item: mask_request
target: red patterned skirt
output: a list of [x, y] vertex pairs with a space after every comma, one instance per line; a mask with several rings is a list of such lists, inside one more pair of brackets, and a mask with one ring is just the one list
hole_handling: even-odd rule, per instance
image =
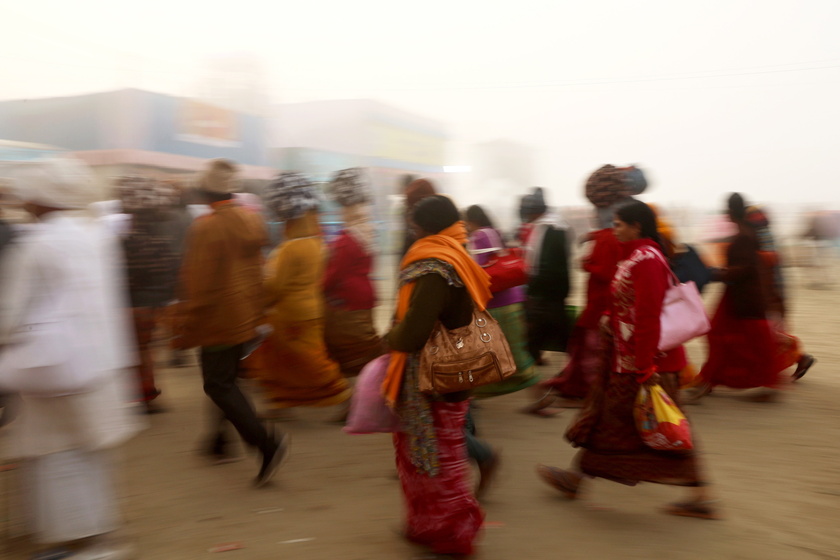
[[[686, 486], [698, 486], [703, 484], [694, 452], [671, 452], [654, 450], [645, 445], [637, 431], [633, 411], [639, 384], [634, 374], [609, 373], [601, 376], [593, 387], [584, 407], [566, 432], [567, 439], [575, 445], [583, 448], [576, 459], [582, 472], [589, 476], [602, 478], [632, 486], [640, 482], [648, 482]], [[660, 384], [674, 401], [678, 404], [678, 373], [662, 373]]]
[[411, 463], [408, 435], [397, 431], [393, 438], [396, 454], [396, 464], [404, 495], [407, 511], [406, 537], [410, 540], [428, 547], [437, 554], [472, 554], [474, 541], [483, 522], [483, 514], [468, 485], [468, 461], [464, 433], [465, 419], [469, 404], [469, 400], [455, 403], [431, 402], [431, 407], [438, 446], [439, 473], [434, 478], [420, 471]]

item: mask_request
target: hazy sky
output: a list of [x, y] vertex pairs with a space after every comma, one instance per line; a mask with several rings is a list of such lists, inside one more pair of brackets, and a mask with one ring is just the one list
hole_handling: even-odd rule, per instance
[[504, 137], [527, 143], [537, 151], [539, 183], [548, 188], [551, 203], [579, 203], [585, 176], [603, 163], [643, 164], [653, 180], [647, 201], [719, 204], [725, 192], [741, 189], [756, 200], [840, 204], [836, 155], [840, 125], [840, 1], [813, 1], [560, 1], [428, 0], [420, 3], [377, 0], [196, 2], [180, 0], [130, 2], [31, 0], [5, 3], [0, 10], [0, 96], [7, 98], [52, 96], [132, 86], [181, 95], [194, 95], [208, 58], [231, 52], [255, 53], [266, 66], [272, 99], [282, 101], [358, 97], [375, 98], [447, 123], [453, 136], [450, 164], [469, 164], [469, 144]]

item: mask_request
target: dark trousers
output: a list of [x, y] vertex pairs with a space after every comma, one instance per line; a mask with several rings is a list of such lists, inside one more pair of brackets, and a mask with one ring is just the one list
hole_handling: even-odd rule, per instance
[[536, 299], [529, 299], [525, 305], [528, 333], [528, 351], [535, 359], [539, 359], [542, 351], [566, 352], [571, 326], [567, 313], [564, 300], [555, 301]]
[[466, 445], [469, 458], [474, 461], [479, 465], [484, 464], [493, 457], [493, 451], [489, 444], [483, 440], [476, 437], [476, 430], [472, 412], [472, 403], [466, 418], [465, 433]]
[[[201, 347], [201, 365], [204, 384], [204, 391], [238, 432], [246, 443], [263, 451], [268, 450], [271, 438], [262, 422], [258, 418], [254, 408], [237, 383], [239, 367], [244, 345], [240, 344], [223, 350], [209, 350]], [[215, 430], [216, 445], [224, 446], [224, 435], [218, 426], [214, 426]]]

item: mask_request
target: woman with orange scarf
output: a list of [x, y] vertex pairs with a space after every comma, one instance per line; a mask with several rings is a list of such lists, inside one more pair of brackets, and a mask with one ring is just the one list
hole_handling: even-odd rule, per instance
[[400, 417], [402, 429], [394, 434], [397, 467], [407, 507], [407, 521], [405, 537], [411, 541], [428, 547], [438, 554], [472, 554], [475, 539], [483, 520], [483, 514], [469, 487], [465, 427], [470, 395], [466, 392], [429, 396], [418, 391], [419, 354], [438, 320], [449, 330], [469, 324], [474, 307], [482, 310], [491, 296], [488, 276], [466, 251], [467, 232], [452, 201], [437, 194], [420, 201], [412, 212], [412, 219], [418, 238], [402, 259], [395, 325], [385, 337], [392, 351], [389, 369], [383, 385], [383, 393]]

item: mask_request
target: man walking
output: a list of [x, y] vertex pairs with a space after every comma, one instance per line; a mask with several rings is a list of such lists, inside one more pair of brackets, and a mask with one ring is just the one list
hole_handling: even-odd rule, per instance
[[[257, 327], [262, 323], [264, 303], [261, 248], [267, 243], [267, 232], [259, 216], [234, 204], [232, 197], [239, 184], [236, 165], [226, 160], [213, 160], [198, 180], [197, 195], [212, 208], [211, 212], [195, 220], [188, 231], [181, 273], [181, 294], [174, 345], [178, 348], [200, 347], [201, 365], [205, 392], [237, 430], [244, 441], [262, 453], [262, 464], [255, 481], [257, 486], [265, 485], [288, 454], [288, 434], [277, 437], [269, 433], [256, 415], [254, 408], [237, 384], [239, 365], [247, 345], [258, 337]], [[222, 431], [217, 431], [209, 445], [209, 452], [219, 458], [226, 458], [226, 442]]]

